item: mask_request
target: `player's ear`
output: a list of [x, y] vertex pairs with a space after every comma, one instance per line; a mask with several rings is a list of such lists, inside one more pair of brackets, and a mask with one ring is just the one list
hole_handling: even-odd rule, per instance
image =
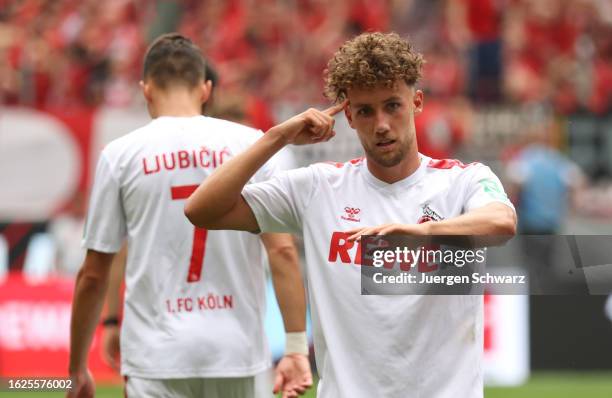
[[424, 95], [422, 91], [423, 90], [416, 90], [414, 96], [413, 95], [414, 113], [416, 114], [420, 113], [423, 111], [424, 99]]
[[208, 80], [205, 81], [200, 84], [201, 95], [200, 99], [202, 103], [206, 103], [210, 97], [212, 92], [212, 81]]
[[143, 93], [143, 95], [147, 102], [151, 102], [152, 101], [151, 88], [150, 84], [146, 83], [145, 81], [141, 80], [139, 83], [141, 89]]
[[349, 125], [351, 128], [355, 128], [353, 126], [352, 114], [350, 106], [350, 101], [349, 101], [344, 108], [344, 112], [347, 120], [348, 120]]

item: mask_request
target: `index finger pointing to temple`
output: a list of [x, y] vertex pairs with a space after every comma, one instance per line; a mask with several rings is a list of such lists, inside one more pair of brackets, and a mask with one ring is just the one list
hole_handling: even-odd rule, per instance
[[348, 99], [345, 99], [344, 101], [338, 104], [332, 106], [324, 110], [323, 113], [324, 113], [330, 116], [334, 116], [345, 108], [348, 102]]

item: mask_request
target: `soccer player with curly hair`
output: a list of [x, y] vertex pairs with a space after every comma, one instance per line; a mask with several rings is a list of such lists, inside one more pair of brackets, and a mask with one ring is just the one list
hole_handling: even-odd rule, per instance
[[[272, 128], [253, 146], [221, 167], [202, 183], [186, 204], [185, 213], [193, 224], [209, 228], [303, 233], [306, 256], [306, 267], [313, 321], [315, 350], [320, 379], [317, 396], [324, 398], [355, 397], [483, 397], [483, 300], [481, 296], [387, 296], [361, 295], [361, 276], [355, 241], [361, 235], [513, 235], [516, 227], [515, 212], [498, 179], [487, 166], [477, 163], [466, 165], [456, 160], [432, 159], [418, 152], [414, 120], [424, 107], [424, 95], [416, 86], [421, 74], [424, 58], [396, 34], [364, 33], [345, 43], [329, 62], [326, 72], [326, 95], [337, 104], [324, 111], [310, 109]], [[342, 111], [357, 134], [366, 157], [343, 163], [322, 163], [284, 173], [269, 181], [245, 186], [250, 177], [275, 153], [288, 144], [313, 144], [333, 138], [334, 115]]]

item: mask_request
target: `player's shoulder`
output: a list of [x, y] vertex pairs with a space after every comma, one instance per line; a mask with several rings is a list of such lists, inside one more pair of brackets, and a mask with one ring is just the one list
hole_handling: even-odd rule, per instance
[[351, 174], [358, 173], [361, 168], [365, 166], [365, 157], [360, 157], [344, 162], [327, 161], [316, 163], [310, 166], [317, 173], [328, 178], [340, 178]]
[[365, 157], [360, 157], [344, 162], [326, 161], [313, 164], [312, 167], [325, 173], [332, 174], [343, 174], [358, 170], [365, 165]]
[[203, 117], [202, 123], [206, 125], [206, 128], [211, 130], [218, 134], [222, 135], [226, 138], [231, 140], [246, 141], [251, 143], [260, 138], [263, 134], [260, 130], [235, 122], [212, 117]]
[[314, 174], [321, 179], [332, 185], [341, 184], [349, 179], [355, 178], [359, 175], [361, 168], [366, 167], [365, 158], [361, 157], [344, 162], [335, 162], [331, 161], [316, 163], [310, 166], [312, 169]]
[[140, 143], [144, 143], [151, 138], [152, 133], [156, 130], [153, 124], [153, 120], [148, 123], [136, 129], [131, 131], [124, 135], [114, 139], [105, 145], [102, 152], [105, 156], [112, 159], [113, 158], [119, 157], [126, 152], [131, 150]]
[[437, 176], [455, 179], [465, 178], [477, 173], [489, 170], [487, 166], [479, 162], [465, 163], [457, 159], [439, 159], [424, 157], [426, 175], [431, 176]]

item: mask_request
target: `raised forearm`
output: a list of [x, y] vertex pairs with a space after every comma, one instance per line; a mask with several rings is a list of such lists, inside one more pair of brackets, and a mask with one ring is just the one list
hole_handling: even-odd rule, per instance
[[281, 135], [272, 129], [244, 152], [225, 163], [209, 176], [190, 197], [186, 203], [185, 214], [192, 224], [206, 228], [213, 228], [216, 221], [231, 211], [240, 199], [242, 190], [252, 176], [277, 152], [284, 147], [286, 143]]
[[185, 214], [193, 225], [210, 229], [233, 229], [253, 231], [257, 224], [249, 208], [245, 210], [246, 203], [241, 199], [241, 192], [249, 180], [272, 156], [286, 145], [291, 144], [299, 145], [310, 144], [327, 141], [333, 137], [334, 115], [340, 112], [347, 105], [346, 101], [321, 111], [311, 108], [272, 128], [253, 145], [244, 152], [224, 164], [203, 182], [187, 201], [185, 208]]
[[456, 217], [440, 221], [426, 223], [427, 235], [477, 235], [481, 236], [486, 235], [515, 235], [516, 231], [516, 216], [514, 211], [509, 207], [500, 203], [493, 203]]

